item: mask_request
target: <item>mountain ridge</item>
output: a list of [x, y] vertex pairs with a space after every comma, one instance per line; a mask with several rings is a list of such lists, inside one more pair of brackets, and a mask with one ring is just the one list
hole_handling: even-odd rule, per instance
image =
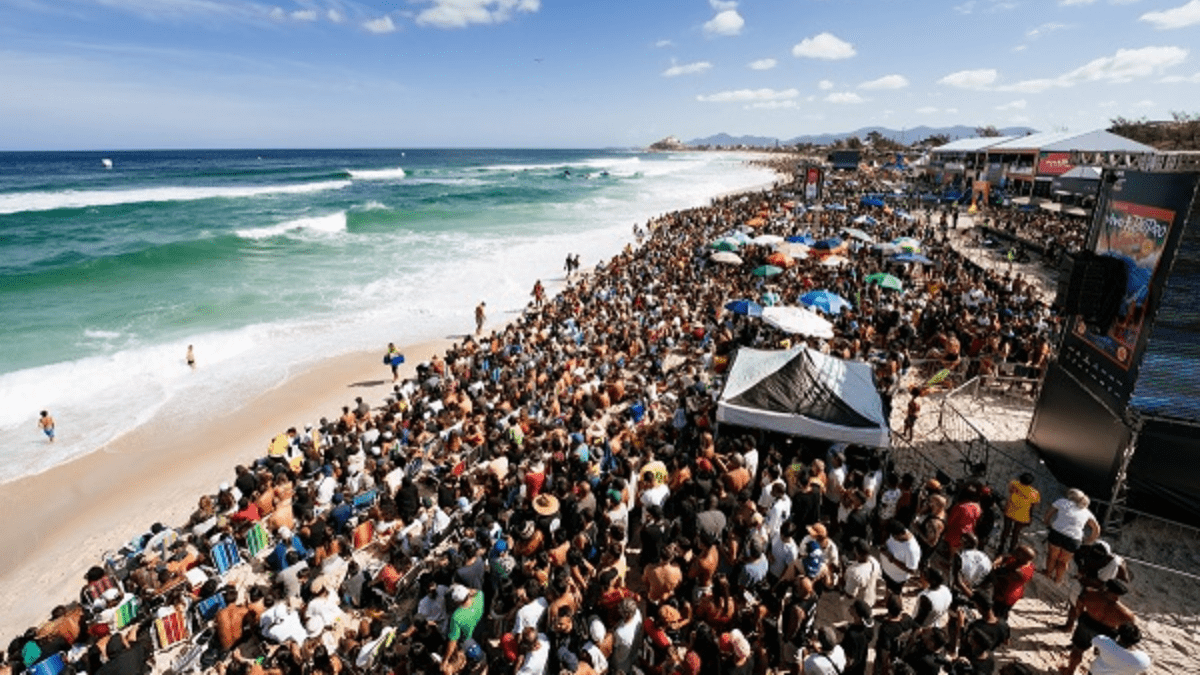
[[[873, 130], [888, 139], [906, 144], [922, 140], [931, 136], [943, 134], [949, 136], [950, 140], [975, 136], [975, 127], [964, 125], [957, 125], [941, 127], [921, 126], [898, 130], [880, 126], [870, 126], [847, 132], [819, 134], [808, 134], [786, 139], [773, 137], [749, 135], [734, 136], [723, 132], [706, 137], [693, 139], [685, 142], [687, 146], [742, 145], [761, 147], [803, 144], [828, 145], [855, 136], [864, 140]], [[1002, 136], [1018, 136], [1037, 131], [1028, 127], [1007, 127], [998, 130]]]

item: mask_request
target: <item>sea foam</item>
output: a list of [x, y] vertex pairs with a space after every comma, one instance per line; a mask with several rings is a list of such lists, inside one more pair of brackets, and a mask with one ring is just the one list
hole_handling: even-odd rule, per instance
[[152, 202], [188, 201], [219, 198], [242, 198], [276, 194], [300, 194], [342, 189], [350, 185], [350, 181], [320, 181], [307, 183], [253, 186], [197, 187], [162, 187], [126, 190], [105, 190], [42, 192], [27, 192], [0, 194], [0, 214], [5, 214], [108, 206]]
[[403, 168], [398, 167], [389, 169], [355, 170], [348, 170], [347, 172], [353, 179], [360, 180], [397, 180], [405, 178], [407, 174]]
[[247, 239], [264, 239], [283, 235], [293, 232], [309, 232], [327, 235], [347, 231], [346, 211], [339, 212], [323, 216], [309, 217], [291, 220], [271, 226], [256, 228], [239, 229], [235, 231], [238, 236]]

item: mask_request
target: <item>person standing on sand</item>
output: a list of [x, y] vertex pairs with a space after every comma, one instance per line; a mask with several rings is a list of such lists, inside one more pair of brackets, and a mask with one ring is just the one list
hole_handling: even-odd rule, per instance
[[385, 362], [390, 366], [393, 377], [393, 383], [398, 382], [398, 366], [404, 362], [404, 357], [399, 351], [393, 343], [389, 342], [385, 358]]
[[535, 284], [531, 294], [534, 300], [534, 307], [539, 307], [545, 302], [545, 290], [539, 278]]
[[48, 411], [42, 410], [40, 413], [40, 418], [38, 421], [38, 425], [51, 443], [53, 443], [55, 439], [55, 422], [53, 417], [49, 415]]
[[196, 366], [196, 364], [193, 345], [188, 345], [186, 355], [186, 364], [194, 370]]
[[481, 334], [486, 318], [485, 311], [486, 305], [486, 301], [481, 301], [475, 309], [476, 335]]

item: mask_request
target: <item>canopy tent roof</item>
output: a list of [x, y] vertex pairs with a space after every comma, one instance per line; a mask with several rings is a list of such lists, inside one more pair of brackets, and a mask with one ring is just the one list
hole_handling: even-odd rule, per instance
[[719, 422], [769, 430], [787, 434], [875, 447], [887, 447], [889, 443], [889, 426], [883, 414], [882, 402], [874, 384], [872, 368], [866, 363], [847, 361], [823, 354], [801, 345], [788, 350], [773, 351], [742, 348], [737, 353], [718, 404], [717, 418]]
[[992, 146], [987, 150], [992, 154], [1002, 154], [1007, 151], [1018, 152], [1038, 151], [1049, 152], [1068, 152], [1072, 151], [1093, 152], [1113, 151], [1122, 152], [1156, 152], [1153, 148], [1102, 129], [1086, 132], [1044, 132], [1013, 138]]
[[994, 137], [978, 137], [959, 139], [939, 146], [930, 150], [934, 154], [942, 154], [968, 152], [975, 152], [987, 149], [999, 143], [1014, 139], [1017, 137], [1007, 136], [998, 136]]
[[1084, 166], [1077, 166], [1058, 177], [1064, 179], [1092, 180], [1097, 181], [1101, 179], [1102, 171], [1098, 167]]

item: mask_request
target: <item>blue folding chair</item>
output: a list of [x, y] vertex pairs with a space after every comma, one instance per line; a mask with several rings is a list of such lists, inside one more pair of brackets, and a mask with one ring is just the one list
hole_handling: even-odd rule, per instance
[[227, 537], [221, 540], [212, 547], [211, 556], [218, 573], [222, 577], [230, 570], [243, 562], [239, 551], [236, 544], [233, 539]]
[[30, 675], [59, 675], [66, 670], [66, 663], [62, 652], [58, 652], [36, 663], [27, 670]]
[[377, 497], [377, 490], [373, 488], [354, 497], [352, 504], [354, 511], [357, 512], [364, 510], [374, 505]]
[[218, 593], [196, 603], [195, 608], [198, 616], [204, 621], [210, 621], [214, 619], [218, 611], [226, 607], [226, 603], [222, 594]]

